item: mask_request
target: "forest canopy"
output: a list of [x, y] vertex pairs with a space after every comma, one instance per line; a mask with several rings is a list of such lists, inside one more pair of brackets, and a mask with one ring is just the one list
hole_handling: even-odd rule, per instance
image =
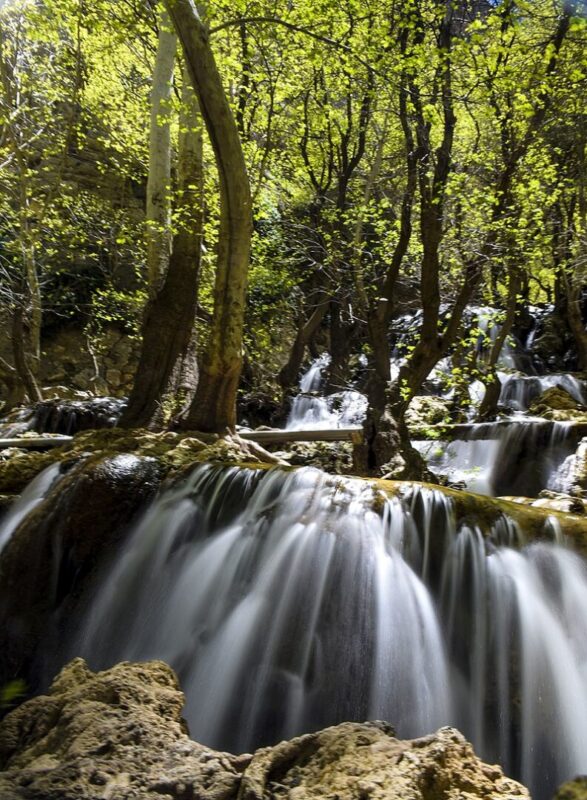
[[[385, 416], [394, 447], [408, 447], [402, 418], [437, 362], [452, 353], [455, 390], [477, 378], [487, 386], [484, 414], [490, 413], [499, 353], [513, 324], [534, 305], [555, 304], [576, 343], [577, 369], [587, 369], [587, 339], [583, 318], [587, 233], [586, 157], [587, 15], [581, 0], [385, 0], [381, 2], [210, 2], [196, 6], [191, 0], [13, 0], [0, 9], [0, 221], [0, 315], [7, 342], [0, 366], [9, 404], [43, 398], [45, 344], [64, 328], [78, 330], [96, 366], [87, 386], [109, 389], [97, 363], [110, 329], [121, 330], [140, 354], [123, 425], [161, 426], [170, 420], [197, 430], [220, 430], [237, 424], [236, 398], [261, 390], [276, 403], [296, 384], [307, 355], [330, 352], [329, 385], [345, 387], [353, 357], [362, 356], [368, 365], [367, 389], [376, 439]], [[502, 331], [483, 363], [474, 354], [480, 331], [464, 312], [472, 304], [495, 308]], [[408, 311], [416, 322], [397, 376], [390, 371], [391, 324]]]

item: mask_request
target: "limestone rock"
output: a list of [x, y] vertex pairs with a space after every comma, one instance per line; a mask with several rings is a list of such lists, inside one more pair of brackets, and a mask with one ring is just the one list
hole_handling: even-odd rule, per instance
[[500, 767], [485, 764], [476, 757], [472, 747], [456, 729], [444, 728], [429, 736], [413, 740], [398, 740], [387, 723], [346, 723], [256, 752], [243, 777], [239, 800], [260, 800], [283, 797], [293, 800], [315, 800], [335, 797], [362, 800], [428, 800], [441, 797], [445, 800], [466, 800], [483, 797], [492, 800], [500, 798], [530, 798], [527, 790], [515, 781], [505, 778]]
[[201, 800], [222, 800], [235, 797], [239, 782], [239, 759], [214, 752], [189, 740], [181, 716], [183, 697], [172, 670], [160, 661], [138, 664], [122, 663], [105, 672], [93, 674], [82, 659], [76, 659], [63, 670], [54, 682], [48, 695], [35, 698], [9, 714], [0, 729], [0, 796], [4, 800], [122, 800], [143, 797], [153, 800], [165, 800], [197, 797]]
[[566, 493], [547, 490], [540, 491], [538, 499], [532, 502], [533, 507], [540, 507], [563, 512], [584, 515], [587, 511], [585, 503], [582, 499]]
[[336, 797], [351, 800], [467, 800], [512, 800], [530, 798], [526, 788], [504, 776], [499, 767], [485, 764], [476, 757], [471, 745], [455, 729], [443, 728], [433, 735], [409, 741], [398, 740], [387, 723], [347, 723], [256, 751], [254, 755], [233, 756], [211, 750], [190, 740], [181, 716], [183, 699], [173, 671], [162, 662], [122, 663], [104, 672], [92, 673], [82, 659], [74, 659], [56, 678], [47, 696], [36, 697], [9, 714], [0, 728], [0, 797], [4, 800], [171, 800], [316, 800]]

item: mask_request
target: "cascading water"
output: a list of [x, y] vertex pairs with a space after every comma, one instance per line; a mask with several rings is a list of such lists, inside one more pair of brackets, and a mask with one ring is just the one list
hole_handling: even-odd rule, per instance
[[577, 448], [578, 438], [571, 425], [532, 418], [521, 418], [513, 422], [486, 423], [472, 426], [466, 438], [453, 441], [414, 441], [414, 445], [424, 456], [432, 469], [444, 476], [454, 485], [461, 485], [477, 493], [498, 496], [505, 495], [536, 496], [543, 488], [554, 488], [561, 466]]
[[11, 506], [0, 525], [0, 554], [8, 543], [12, 535], [24, 518], [36, 508], [59, 478], [61, 473], [60, 464], [52, 464], [40, 473], [27, 487], [22, 494]]
[[500, 373], [502, 387], [499, 400], [500, 404], [515, 411], [527, 411], [532, 402], [547, 390], [558, 386], [565, 390], [576, 402], [587, 406], [587, 381], [578, 378], [570, 374], [565, 373], [534, 376]]
[[[545, 542], [524, 547], [523, 534], [503, 516], [484, 538], [473, 520], [458, 526], [451, 502], [440, 492], [415, 486], [402, 497], [389, 499], [364, 481], [336, 478], [308, 468], [290, 473], [204, 466], [198, 467], [182, 484], [163, 493], [137, 525], [94, 594], [88, 592], [76, 632], [61, 659], [82, 653], [93, 667], [104, 667], [122, 659], [163, 658], [176, 667], [187, 695], [186, 715], [194, 738], [217, 748], [241, 751], [345, 720], [388, 719], [403, 737], [423, 734], [444, 723], [459, 726], [486, 760], [499, 760], [511, 774], [527, 781], [538, 799], [547, 797], [558, 782], [587, 768], [587, 625], [583, 611], [587, 597], [587, 574], [583, 560], [559, 545]], [[544, 536], [551, 539], [555, 528], [545, 524]]]
[[324, 354], [314, 361], [310, 367], [300, 380], [300, 393], [294, 398], [286, 426], [287, 430], [300, 430], [323, 429], [360, 425], [365, 415], [367, 407], [367, 401], [364, 395], [352, 390], [343, 391], [324, 396], [319, 394], [323, 388], [324, 380], [324, 373], [330, 363], [330, 354]]
[[28, 428], [41, 433], [45, 432], [69, 435], [73, 435], [82, 430], [114, 427], [118, 422], [126, 403], [125, 399], [109, 397], [97, 397], [87, 400], [49, 400], [38, 403], [34, 409], [34, 414]]

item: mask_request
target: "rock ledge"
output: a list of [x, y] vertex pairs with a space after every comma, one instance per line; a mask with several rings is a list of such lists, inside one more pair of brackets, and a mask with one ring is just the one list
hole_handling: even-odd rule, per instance
[[387, 723], [346, 723], [256, 751], [254, 755], [234, 756], [214, 751], [190, 740], [181, 713], [183, 698], [173, 671], [163, 662], [122, 663], [104, 672], [93, 673], [82, 659], [74, 659], [56, 678], [48, 694], [32, 699], [7, 716], [0, 729], [0, 797], [4, 800], [221, 800], [352, 800], [501, 800], [530, 797], [525, 788], [504, 776], [499, 767], [485, 764], [476, 757], [471, 745], [455, 729], [443, 728], [429, 736], [413, 740], [400, 741]]

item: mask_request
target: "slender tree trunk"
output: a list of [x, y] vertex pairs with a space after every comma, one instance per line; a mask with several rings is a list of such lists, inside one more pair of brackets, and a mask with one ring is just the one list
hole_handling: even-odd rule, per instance
[[196, 315], [203, 229], [203, 190], [202, 127], [197, 101], [185, 74], [184, 74], [178, 160], [178, 197], [176, 207], [177, 227], [168, 268], [158, 290], [148, 301], [143, 326], [143, 338], [140, 358], [129, 402], [119, 424], [124, 427], [161, 427], [164, 416], [163, 402], [168, 398], [171, 413], [180, 401], [185, 406], [193, 397], [198, 379], [196, 353], [195, 319]]
[[486, 391], [478, 412], [478, 417], [480, 421], [494, 418], [496, 413], [501, 390], [501, 383], [498, 376], [496, 367], [504, 345], [513, 327], [516, 315], [518, 294], [520, 283], [520, 277], [516, 268], [512, 267], [510, 275], [506, 316], [501, 328], [492, 346], [486, 370], [486, 375], [483, 381]]
[[30, 334], [30, 330], [25, 320], [25, 315], [23, 306], [19, 304], [14, 311], [12, 329], [12, 344], [13, 356], [16, 370], [28, 396], [30, 402], [40, 402], [43, 398], [34, 373], [30, 366], [28, 356], [31, 350]]
[[188, 69], [200, 106], [205, 125], [215, 154], [220, 186], [220, 217], [214, 297], [214, 312], [212, 326], [203, 359], [197, 391], [184, 423], [186, 427], [206, 431], [222, 431], [227, 428], [234, 429], [236, 424], [236, 396], [242, 365], [243, 331], [252, 228], [252, 215], [250, 186], [236, 122], [224, 90], [210, 45], [208, 28], [202, 20], [193, 0], [164, 0], [182, 45]]
[[353, 323], [343, 314], [345, 302], [339, 299], [334, 299], [330, 305], [330, 344], [331, 362], [328, 370], [327, 393], [336, 392], [344, 390], [348, 381], [349, 373], [349, 359], [352, 348], [353, 336], [355, 332]]
[[147, 185], [146, 227], [147, 249], [147, 271], [150, 297], [154, 296], [168, 268], [171, 248], [171, 143], [170, 121], [171, 99], [175, 60], [177, 48], [177, 37], [171, 26], [168, 14], [163, 9], [159, 18], [159, 39], [152, 80], [149, 150], [149, 165]]
[[282, 367], [278, 375], [278, 380], [283, 389], [288, 389], [294, 385], [299, 378], [302, 366], [306, 348], [317, 331], [329, 307], [329, 297], [324, 297], [319, 302], [307, 321], [300, 326], [293, 344], [290, 353], [287, 363]]
[[[182, 109], [180, 116], [180, 124], [178, 166], [178, 230], [173, 241], [173, 252], [182, 262], [192, 264], [195, 271], [195, 291], [197, 308], [200, 267], [201, 263], [204, 217], [203, 126], [197, 99], [186, 67], [183, 68]], [[179, 367], [176, 387], [183, 410], [187, 412], [196, 392], [199, 376], [197, 357], [197, 342], [195, 318], [192, 323], [192, 332], [188, 348], [182, 355]]]

